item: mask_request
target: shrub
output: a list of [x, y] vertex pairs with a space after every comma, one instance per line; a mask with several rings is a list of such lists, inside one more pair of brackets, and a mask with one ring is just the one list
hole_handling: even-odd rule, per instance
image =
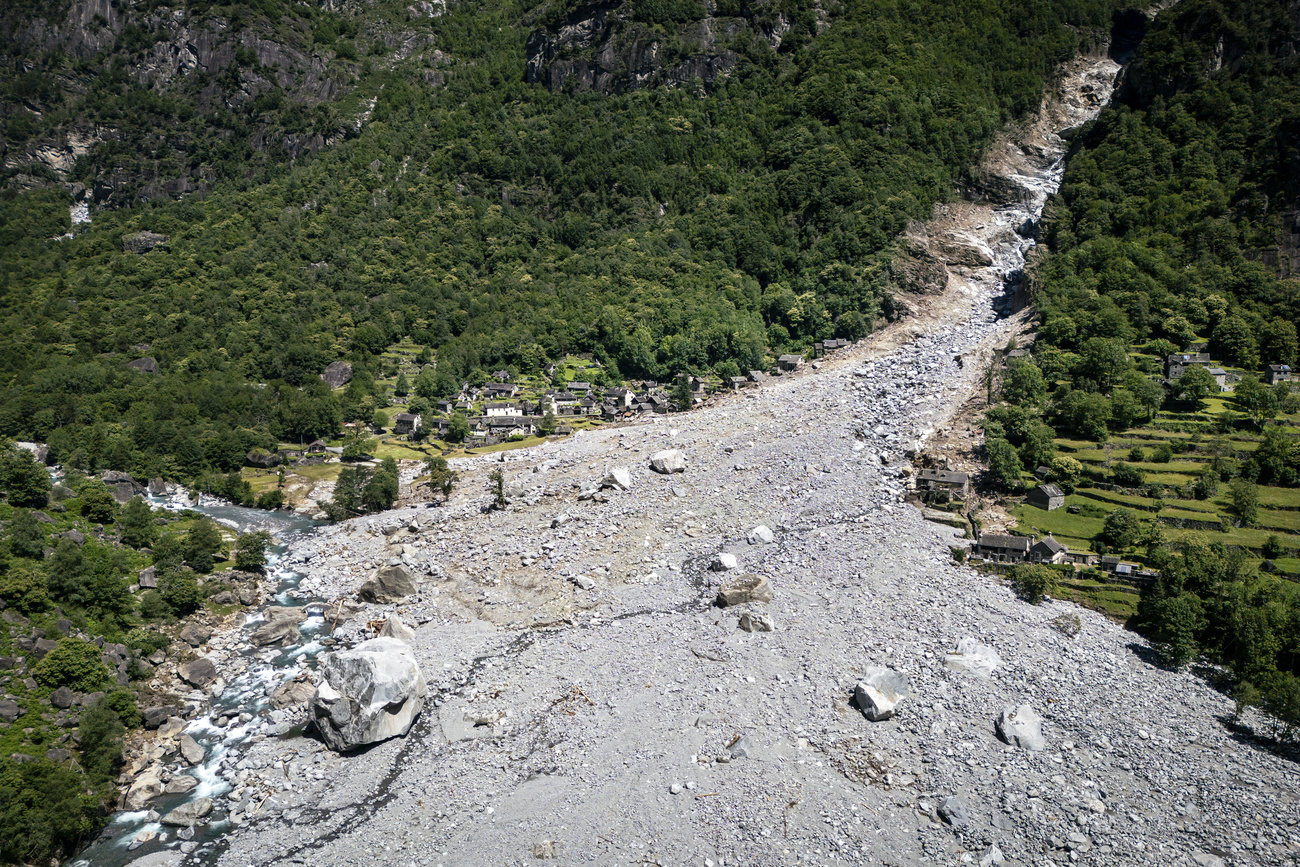
[[106, 816], [97, 799], [86, 791], [83, 776], [43, 758], [21, 764], [7, 761], [0, 770], [0, 826], [5, 830], [0, 836], [0, 859], [6, 863], [34, 863], [49, 862], [57, 856], [70, 854], [93, 836], [104, 823]]
[[[136, 627], [127, 634], [124, 642], [127, 646], [143, 656], [147, 656], [159, 650], [166, 649], [169, 645], [169, 639], [159, 631], [143, 627]], [[159, 604], [165, 605], [157, 594], [150, 591], [158, 600]]]
[[1136, 463], [1146, 462], [1146, 455], [1143, 449], [1139, 446], [1133, 446], [1130, 450], [1128, 456], [1129, 461]]
[[140, 600], [140, 613], [143, 618], [150, 621], [166, 620], [171, 618], [171, 610], [161, 595], [157, 590], [150, 589], [143, 594]]
[[25, 614], [47, 610], [50, 602], [45, 583], [40, 576], [25, 569], [13, 568], [8, 574], [0, 575], [0, 597], [9, 606]]
[[1106, 517], [1099, 538], [1118, 552], [1131, 547], [1137, 542], [1142, 530], [1141, 523], [1136, 514], [1130, 510], [1121, 508], [1113, 511]]
[[1173, 450], [1168, 442], [1161, 442], [1154, 446], [1150, 458], [1151, 462], [1158, 463], [1169, 463], [1172, 458]]
[[1027, 565], [1015, 566], [1011, 571], [1011, 581], [1017, 592], [1024, 600], [1032, 604], [1038, 604], [1055, 586], [1056, 573], [1048, 567], [1040, 565]]
[[93, 523], [107, 525], [115, 522], [118, 510], [116, 501], [103, 484], [95, 482], [86, 482], [79, 493], [81, 504], [79, 513]]
[[1138, 487], [1144, 483], [1144, 475], [1140, 468], [1124, 462], [1118, 462], [1111, 467], [1112, 478], [1115, 484], [1126, 487]]
[[123, 735], [126, 727], [104, 697], [83, 712], [78, 729], [80, 740], [80, 762], [89, 779], [96, 783], [106, 782], [116, 776], [123, 762]]
[[191, 613], [200, 607], [203, 598], [196, 576], [186, 572], [175, 572], [159, 578], [158, 593], [172, 614], [179, 616]]
[[1270, 534], [1261, 547], [1261, 552], [1266, 559], [1275, 559], [1282, 556], [1285, 550], [1281, 540], [1276, 534]]
[[263, 493], [257, 497], [256, 504], [257, 508], [265, 510], [276, 510], [282, 508], [284, 504], [284, 496], [282, 491], [278, 490], [271, 490]]
[[270, 540], [267, 532], [256, 532], [242, 535], [239, 539], [239, 545], [235, 558], [235, 568], [241, 571], [260, 573], [264, 572], [266, 564], [266, 549]]
[[106, 686], [111, 680], [108, 669], [102, 660], [102, 650], [95, 645], [78, 638], [67, 637], [60, 640], [57, 646], [33, 667], [33, 675], [39, 684], [51, 688], [66, 686], [78, 692], [93, 692]]

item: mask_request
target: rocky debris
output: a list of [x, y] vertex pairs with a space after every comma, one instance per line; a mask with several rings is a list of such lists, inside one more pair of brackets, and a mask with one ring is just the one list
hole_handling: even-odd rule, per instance
[[340, 388], [349, 383], [353, 375], [353, 370], [351, 364], [345, 361], [334, 361], [327, 365], [324, 372], [319, 377], [332, 388]]
[[163, 825], [189, 827], [211, 814], [215, 803], [212, 798], [203, 797], [181, 805], [162, 817], [160, 821]]
[[739, 617], [739, 629], [748, 632], [774, 632], [774, 622], [772, 616], [766, 613], [759, 613], [746, 611]]
[[1046, 748], [1047, 743], [1041, 729], [1043, 720], [1028, 703], [1015, 707], [1006, 707], [996, 721], [996, 730], [998, 735], [1005, 743], [1029, 751], [1037, 752]]
[[955, 828], [965, 828], [969, 823], [969, 816], [964, 805], [958, 798], [949, 796], [945, 799], [938, 809], [938, 814], [946, 823]]
[[375, 576], [361, 586], [356, 594], [362, 601], [380, 604], [399, 601], [415, 593], [417, 589], [411, 571], [407, 566], [398, 564], [385, 567], [377, 571]]
[[948, 653], [944, 660], [945, 667], [955, 671], [966, 672], [987, 677], [1003, 663], [995, 649], [979, 642], [974, 637], [964, 637], [958, 641], [956, 648]]
[[155, 706], [147, 708], [142, 711], [143, 725], [146, 730], [156, 730], [165, 723], [175, 712], [175, 708]]
[[295, 679], [282, 684], [270, 693], [269, 698], [272, 706], [277, 709], [307, 704], [311, 699], [316, 689], [310, 682]]
[[750, 530], [747, 536], [747, 540], [750, 545], [763, 544], [770, 544], [774, 539], [774, 535], [771, 529], [763, 525], [759, 525]]
[[862, 678], [855, 687], [854, 696], [856, 704], [870, 721], [882, 721], [895, 716], [897, 707], [909, 694], [909, 686], [908, 679], [900, 673], [891, 669], [879, 666], [870, 666], [865, 671]]
[[602, 479], [600, 488], [612, 488], [621, 491], [630, 491], [634, 485], [630, 471], [626, 468], [622, 467], [614, 468], [608, 470]]
[[201, 688], [206, 686], [215, 680], [218, 674], [215, 664], [209, 658], [200, 658], [181, 665], [177, 671], [181, 679], [193, 686]]
[[1002, 852], [997, 843], [992, 843], [978, 862], [979, 867], [997, 867], [1006, 863], [1006, 860]]
[[[560, 443], [505, 455], [520, 474], [534, 461], [560, 461], [538, 480], [545, 505], [481, 513], [482, 497], [333, 524], [296, 541], [281, 564], [304, 573], [296, 592], [337, 603], [382, 564], [448, 563], [447, 573], [401, 603], [400, 616], [418, 628], [413, 651], [442, 706], [417, 736], [341, 757], [294, 733], [301, 709], [248, 723], [266, 739], [239, 744], [218, 771], [230, 788], [221, 805], [238, 828], [223, 841], [220, 867], [273, 864], [292, 851], [326, 864], [420, 861], [456, 864], [520, 861], [537, 841], [563, 835], [565, 852], [612, 863], [719, 864], [818, 863], [976, 864], [994, 839], [1013, 863], [1192, 867], [1188, 852], [1233, 851], [1232, 863], [1286, 864], [1295, 859], [1294, 764], [1218, 723], [1234, 703], [1191, 672], [1164, 672], [1144, 660], [1142, 639], [1090, 611], [1077, 611], [1086, 628], [1069, 643], [1052, 630], [1051, 614], [1018, 601], [1008, 587], [952, 562], [953, 534], [907, 505], [906, 453], [951, 423], [953, 407], [982, 389], [983, 359], [1005, 345], [1021, 318], [998, 319], [989, 308], [1002, 277], [954, 265], [948, 296], [898, 299], [916, 309], [915, 317], [877, 330], [868, 343], [827, 360], [823, 370], [774, 380], [689, 415], [628, 425], [584, 431]], [[780, 544], [749, 551], [744, 568], [782, 583], [783, 593], [767, 606], [783, 629], [763, 636], [734, 631], [739, 610], [705, 610], [719, 580], [707, 564], [761, 519], [780, 531]], [[688, 450], [694, 486], [644, 483], [595, 507], [573, 506], [580, 519], [551, 529], [551, 517], [576, 490], [614, 464], [636, 465], [668, 442]], [[913, 694], [893, 721], [867, 726], [844, 701], [859, 676], [864, 659], [908, 673]], [[1001, 706], [1050, 701], [1053, 744], [1035, 755], [1001, 745], [990, 724]], [[961, 636], [986, 637], [1010, 658], [988, 678], [952, 674], [941, 662]], [[999, 237], [1028, 217], [952, 201], [935, 208]], [[359, 641], [396, 608], [339, 621], [331, 640]], [[938, 807], [949, 794], [962, 800], [971, 820], [967, 828], [941, 834]], [[501, 464], [494, 455], [456, 460], [468, 491]], [[1020, 267], [1018, 240], [990, 243], [1002, 274]], [[733, 758], [727, 746], [740, 733], [763, 749], [754, 759]], [[417, 521], [421, 531], [398, 533], [399, 551], [379, 526]], [[596, 590], [577, 592], [573, 576], [598, 575]], [[1056, 160], [1051, 141], [1032, 158]], [[1143, 700], [1116, 705], [1117, 689]], [[1266, 725], [1248, 711], [1242, 725]]]
[[191, 765], [197, 765], [201, 763], [205, 756], [205, 750], [194, 738], [187, 734], [183, 734], [180, 738], [178, 744], [179, 750], [183, 758]]
[[414, 643], [415, 637], [414, 631], [395, 615], [391, 615], [384, 623], [376, 637], [393, 638], [408, 644]]
[[1052, 625], [1055, 630], [1070, 638], [1076, 638], [1082, 630], [1082, 621], [1078, 614], [1072, 612], [1068, 612], [1053, 619]]
[[739, 574], [728, 580], [719, 590], [716, 599], [716, 604], [721, 607], [728, 607], [755, 602], [770, 602], [774, 597], [773, 590], [766, 576], [750, 574]]
[[710, 564], [710, 570], [717, 572], [735, 570], [738, 566], [738, 562], [737, 557], [733, 554], [724, 552], [717, 555]]
[[664, 474], [684, 473], [686, 469], [686, 457], [684, 452], [678, 449], [659, 451], [650, 457], [650, 467], [655, 473]]
[[406, 734], [423, 707], [427, 691], [426, 682], [408, 644], [393, 638], [376, 638], [361, 643], [351, 650], [327, 653], [320, 658], [318, 669], [320, 680], [310, 705], [312, 718], [322, 737], [331, 749], [341, 752]]
[[147, 253], [169, 240], [169, 236], [145, 230], [125, 235], [121, 239], [124, 252], [139, 254]]
[[159, 370], [159, 366], [155, 358], [151, 357], [143, 357], [130, 362], [127, 366], [130, 370], [141, 373], [156, 374]]
[[181, 631], [179, 635], [180, 639], [192, 647], [196, 648], [206, 643], [211, 637], [213, 633], [211, 628], [196, 621], [191, 620]]
[[257, 647], [272, 646], [283, 646], [296, 643], [301, 640], [302, 635], [298, 624], [304, 620], [305, 612], [300, 608], [281, 607], [268, 609], [265, 613], [267, 621], [248, 635], [248, 642]]

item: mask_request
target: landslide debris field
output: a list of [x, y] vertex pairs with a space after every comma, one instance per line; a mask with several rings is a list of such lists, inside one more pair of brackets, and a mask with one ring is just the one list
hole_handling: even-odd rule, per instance
[[[1295, 766], [1224, 724], [1234, 705], [1196, 675], [1158, 670], [1140, 639], [1099, 616], [1063, 603], [1030, 607], [994, 581], [952, 562], [953, 534], [899, 501], [905, 487], [902, 452], [980, 383], [978, 371], [955, 366], [953, 356], [1001, 338], [987, 316], [913, 339], [878, 357], [868, 347], [815, 371], [779, 380], [714, 409], [638, 427], [601, 431], [500, 462], [478, 459], [449, 506], [400, 511], [325, 529], [290, 554], [307, 593], [348, 597], [378, 566], [405, 561], [419, 580], [419, 593], [399, 604], [366, 608], [334, 633], [339, 640], [373, 634], [367, 624], [394, 612], [415, 627], [415, 653], [429, 683], [431, 702], [408, 736], [341, 759], [307, 739], [265, 740], [248, 755], [275, 794], [231, 836], [221, 864], [520, 864], [545, 856], [563, 863], [641, 864], [952, 863], [999, 854], [1009, 863], [1171, 864], [1228, 855], [1234, 864], [1291, 864], [1297, 852]], [[870, 723], [851, 698], [871, 665], [895, 669], [911, 686], [893, 718]], [[1007, 745], [994, 732], [1002, 710], [1028, 703], [1044, 720], [1041, 752]], [[719, 609], [714, 597], [741, 572], [767, 578], [773, 600]], [[949, 668], [946, 655], [968, 636], [994, 650], [1002, 662], [988, 676]], [[648, 468], [650, 455], [672, 447], [687, 455], [685, 473], [659, 476]], [[487, 472], [503, 469], [513, 504], [488, 513]], [[583, 498], [616, 467], [627, 467], [633, 484]], [[734, 554], [736, 570], [711, 571], [720, 554]], [[292, 749], [301, 754], [290, 773], [275, 765]]]

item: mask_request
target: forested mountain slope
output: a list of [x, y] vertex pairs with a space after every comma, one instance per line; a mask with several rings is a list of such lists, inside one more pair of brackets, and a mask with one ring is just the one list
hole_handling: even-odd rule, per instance
[[[1220, 484], [1231, 491], [1236, 526], [1255, 527], [1259, 490], [1276, 492], [1273, 502], [1292, 514], [1300, 473], [1290, 367], [1297, 363], [1300, 282], [1300, 3], [1265, 0], [1232, 3], [1188, 0], [1165, 12], [1145, 39], [1115, 99], [1072, 153], [1058, 202], [1042, 228], [1047, 243], [1031, 271], [1040, 324], [1031, 365], [1013, 371], [1037, 385], [1037, 398], [1011, 400], [1030, 408], [1025, 419], [1045, 415], [1062, 435], [1094, 441], [1145, 423], [1147, 432], [1192, 434], [1183, 457], [1189, 496], [1151, 482], [1151, 497], [1210, 499]], [[1178, 665], [1204, 654], [1233, 668], [1240, 702], [1266, 706], [1293, 736], [1300, 717], [1300, 584], [1258, 571], [1246, 547], [1214, 532], [1166, 546], [1154, 518], [1145, 558], [1161, 575], [1145, 589], [1132, 626], [1150, 635], [1167, 661]], [[1184, 375], [1165, 368], [1162, 392], [1160, 359], [1195, 344], [1206, 350], [1233, 395], [1224, 395], [1206, 367], [1192, 364]], [[1207, 395], [1232, 402], [1209, 424], [1188, 414]], [[1161, 407], [1183, 411], [1183, 422], [1152, 422], [1152, 414]], [[1033, 454], [1032, 435], [1016, 442], [1032, 468], [1045, 460]], [[1025, 411], [1011, 406], [990, 413], [1008, 421]], [[1053, 431], [1038, 423], [1038, 443], [1051, 446]], [[1218, 435], [1214, 443], [1198, 449], [1203, 433]]]
[[[902, 226], [948, 194], [992, 132], [1034, 105], [1056, 62], [1105, 38], [1115, 0], [1057, 0], [1040, 4], [871, 2], [817, 6], [790, 0], [747, 14], [787, 24], [779, 44], [756, 26], [735, 28], [727, 43], [736, 63], [708, 87], [652, 85], [600, 93], [528, 83], [529, 36], [586, 13], [505, 3], [465, 6], [341, 5], [333, 13], [266, 0], [261, 5], [161, 7], [152, 2], [120, 4], [97, 25], [88, 5], [30, 4], [5, 16], [6, 189], [0, 207], [1, 364], [0, 434], [85, 449], [92, 469], [114, 449], [123, 470], [181, 475], [222, 468], [213, 457], [276, 439], [311, 437], [334, 430], [355, 403], [339, 403], [315, 378], [327, 362], [344, 356], [371, 373], [378, 351], [406, 334], [433, 350], [440, 368], [458, 377], [505, 364], [532, 370], [567, 350], [592, 351], [616, 374], [660, 378], [730, 360], [745, 368], [826, 335], [859, 336], [889, 307], [886, 259]], [[112, 132], [74, 161], [65, 181], [148, 192], [203, 184], [207, 192], [102, 208], [67, 240], [49, 240], [68, 228], [66, 187], [27, 157], [34, 146], [80, 126]], [[670, 40], [673, 20], [717, 21], [687, 1], [666, 11], [644, 4], [626, 8], [642, 31]], [[170, 66], [171, 78], [152, 77], [157, 57], [187, 57], [197, 32], [216, 40], [205, 66]], [[43, 21], [88, 21], [89, 36], [59, 43]], [[169, 238], [145, 254], [125, 250], [123, 238], [143, 230]], [[158, 358], [159, 374], [132, 374], [125, 365], [140, 354]]]

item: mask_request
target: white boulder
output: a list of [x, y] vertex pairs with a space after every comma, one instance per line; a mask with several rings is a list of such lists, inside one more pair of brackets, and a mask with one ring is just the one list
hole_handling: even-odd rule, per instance
[[1047, 744], [1041, 729], [1043, 720], [1027, 702], [1016, 708], [1008, 707], [1003, 710], [996, 723], [997, 734], [1006, 743], [1028, 751], [1040, 751], [1046, 748]]
[[340, 752], [406, 734], [423, 707], [428, 690], [421, 671], [409, 645], [397, 638], [383, 637], [366, 641], [349, 650], [323, 654], [317, 669], [321, 680], [310, 702], [311, 716], [328, 747]]
[[895, 715], [897, 707], [909, 694], [909, 680], [902, 674], [891, 669], [879, 666], [872, 666], [867, 668], [862, 679], [855, 688], [855, 699], [858, 706], [870, 721], [880, 721], [888, 719]]
[[956, 648], [947, 654], [944, 661], [945, 666], [953, 671], [967, 672], [986, 677], [1001, 665], [1001, 659], [996, 650], [979, 642], [974, 637], [964, 637], [958, 641]]
[[683, 473], [686, 468], [686, 458], [684, 452], [678, 449], [659, 451], [650, 457], [650, 467], [654, 472], [662, 474]]
[[602, 481], [601, 486], [604, 488], [614, 488], [621, 491], [630, 491], [633, 483], [630, 471], [627, 468], [619, 467], [608, 470]]
[[749, 544], [770, 544], [774, 539], [774, 535], [771, 529], [764, 525], [758, 525], [751, 530], [747, 537]]

